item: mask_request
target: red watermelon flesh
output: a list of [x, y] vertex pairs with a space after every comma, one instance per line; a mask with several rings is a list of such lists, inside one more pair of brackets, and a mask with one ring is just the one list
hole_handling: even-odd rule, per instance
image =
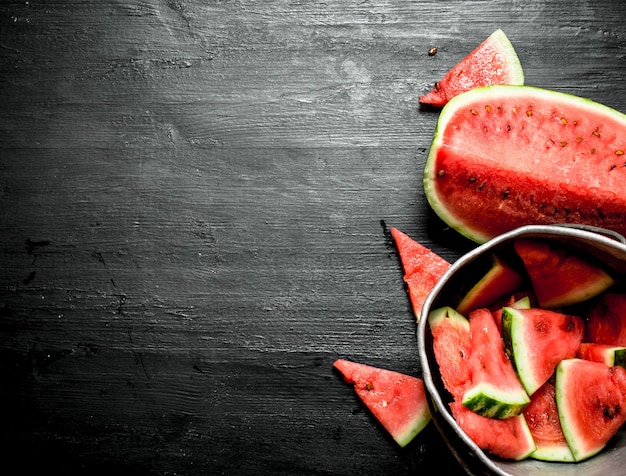
[[346, 382], [352, 384], [358, 396], [371, 412], [401, 447], [405, 446], [430, 422], [431, 416], [426, 398], [425, 387], [422, 379], [393, 371], [370, 366], [342, 359], [334, 361], [334, 367], [341, 372]]
[[566, 439], [576, 461], [585, 460], [601, 451], [626, 420], [626, 369], [619, 367], [608, 367], [602, 363], [575, 358], [563, 360], [557, 368], [555, 385], [557, 406], [561, 425]]
[[463, 406], [460, 402], [456, 401], [450, 404], [451, 413], [460, 427], [476, 444], [480, 448], [503, 458], [521, 460], [532, 454], [536, 447], [523, 414], [508, 419], [500, 420], [481, 416]]
[[583, 338], [584, 328], [584, 322], [581, 317], [564, 314], [549, 310], [536, 308], [528, 309], [517, 309], [506, 307], [503, 311], [502, 332], [507, 352], [512, 358], [520, 379], [529, 395], [531, 395], [550, 379], [560, 361], [564, 359], [575, 357]]
[[470, 323], [466, 318], [450, 307], [444, 307], [431, 312], [428, 317], [429, 324], [433, 338], [433, 350], [444, 386], [450, 392], [454, 399], [461, 399], [470, 378], [469, 368], [467, 362], [470, 352]]
[[464, 315], [468, 315], [472, 311], [490, 306], [496, 301], [506, 295], [516, 291], [523, 281], [522, 276], [499, 257], [494, 255], [491, 268], [486, 273], [465, 295], [457, 306], [457, 310]]
[[450, 226], [474, 241], [482, 242], [518, 227], [531, 224], [574, 223], [600, 226], [626, 235], [626, 158], [626, 115], [603, 105], [575, 96], [533, 87], [502, 85], [475, 89], [457, 96], [442, 109], [424, 170], [424, 189], [429, 202], [435, 212]]
[[626, 346], [626, 294], [606, 292], [595, 301], [588, 314], [585, 335], [585, 342], [593, 342], [601, 344], [609, 344], [619, 346]]
[[520, 85], [524, 83], [524, 74], [518, 57], [511, 43], [502, 30], [498, 29], [493, 33], [443, 76], [441, 80], [437, 82], [432, 90], [419, 98], [420, 103], [439, 107], [444, 105], [453, 97], [476, 87], [499, 84], [515, 84]]
[[535, 295], [540, 307], [545, 308], [557, 308], [581, 302], [596, 296], [604, 291], [616, 281], [602, 268], [577, 254], [573, 254], [561, 247], [538, 240], [526, 239], [517, 239], [514, 244], [515, 250], [522, 260], [531, 282]]
[[419, 321], [423, 303], [433, 287], [449, 267], [450, 263], [434, 252], [420, 243], [414, 240], [404, 233], [393, 227], [389, 228], [396, 245], [404, 271], [404, 280], [407, 284], [408, 288], [409, 297], [415, 317]]
[[624, 367], [626, 367], [626, 347], [607, 344], [602, 344], [591, 342], [583, 342], [579, 348], [576, 357], [597, 362], [601, 362], [610, 367], [617, 365]]
[[554, 385], [550, 382], [547, 382], [531, 396], [531, 401], [524, 411], [524, 415], [537, 449], [529, 456], [535, 459], [550, 461], [573, 462], [574, 458], [563, 433], [559, 419], [556, 401], [556, 393]]

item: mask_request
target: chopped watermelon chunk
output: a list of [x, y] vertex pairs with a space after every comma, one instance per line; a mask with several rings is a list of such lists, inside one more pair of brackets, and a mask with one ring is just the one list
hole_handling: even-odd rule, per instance
[[615, 293], [607, 292], [602, 295], [593, 305], [589, 312], [585, 334], [585, 342], [593, 342], [601, 344], [609, 344], [619, 346], [626, 346], [626, 294]]
[[434, 252], [394, 227], [389, 227], [398, 251], [404, 272], [404, 280], [407, 284], [409, 296], [413, 311], [416, 318], [419, 321], [423, 304], [426, 298], [434, 286], [449, 267], [450, 263]]
[[523, 414], [506, 419], [500, 420], [482, 416], [466, 408], [460, 402], [456, 401], [450, 404], [452, 414], [461, 428], [476, 444], [480, 448], [503, 458], [521, 460], [527, 457], [535, 451], [536, 447]]
[[466, 386], [462, 401], [465, 406], [483, 416], [501, 419], [506, 419], [521, 413], [530, 400], [511, 362], [506, 355], [503, 341], [499, 330], [491, 312], [487, 308], [474, 311], [469, 315], [471, 347], [467, 364], [471, 375], [471, 382]]
[[524, 415], [537, 449], [529, 456], [535, 459], [549, 461], [573, 462], [574, 458], [563, 433], [559, 419], [556, 401], [556, 393], [554, 385], [550, 382], [547, 382], [531, 396], [531, 401], [524, 411]]
[[342, 359], [334, 361], [334, 367], [341, 372], [346, 382], [354, 385], [354, 389], [361, 400], [400, 446], [404, 447], [424, 428], [431, 419], [431, 415], [426, 398], [425, 387], [422, 379], [393, 371], [379, 368]]
[[575, 358], [563, 360], [557, 368], [555, 385], [557, 406], [563, 432], [576, 461], [582, 461], [598, 453], [616, 433], [626, 420], [626, 369], [619, 367], [608, 367], [602, 363]]

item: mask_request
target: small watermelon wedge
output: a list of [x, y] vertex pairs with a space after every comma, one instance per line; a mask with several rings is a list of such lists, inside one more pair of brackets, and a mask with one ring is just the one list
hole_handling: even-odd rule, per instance
[[439, 255], [394, 227], [389, 227], [390, 231], [396, 246], [404, 272], [404, 280], [407, 284], [409, 297], [416, 320], [419, 321], [423, 304], [426, 298], [434, 286], [449, 267], [450, 263]]
[[461, 314], [466, 315], [475, 310], [493, 305], [496, 301], [506, 295], [511, 294], [516, 291], [523, 281], [522, 276], [498, 256], [493, 255], [492, 258], [491, 266], [484, 276], [467, 292], [458, 305], [457, 309]]
[[433, 350], [444, 386], [455, 399], [461, 399], [466, 386], [470, 379], [470, 373], [467, 361], [469, 357], [471, 345], [470, 334], [470, 323], [466, 318], [451, 307], [444, 307], [429, 312], [428, 321], [433, 339]]
[[562, 307], [582, 302], [597, 296], [615, 283], [614, 279], [601, 267], [577, 254], [572, 253], [556, 245], [538, 240], [528, 239], [519, 239], [514, 242], [514, 248], [522, 260], [531, 282], [535, 295], [540, 307], [548, 309]]
[[432, 90], [418, 99], [420, 103], [438, 107], [444, 106], [449, 100], [460, 94], [476, 87], [501, 84], [524, 85], [524, 74], [521, 64], [513, 46], [508, 38], [501, 29], [497, 29], [477, 47], [445, 74], [443, 78], [437, 82]]
[[609, 344], [619, 346], [626, 346], [626, 294], [607, 292], [594, 301], [588, 313], [584, 342], [594, 342], [600, 344]]
[[550, 379], [561, 360], [575, 357], [583, 338], [584, 330], [584, 320], [577, 316], [568, 315], [549, 310], [536, 308], [528, 309], [515, 309], [511, 307], [504, 307], [502, 315], [502, 333], [506, 351], [514, 364], [518, 375], [527, 393], [531, 395]]
[[582, 342], [579, 348], [576, 357], [597, 362], [601, 362], [610, 367], [616, 366], [626, 367], [626, 347], [607, 344], [602, 344], [590, 342]]
[[532, 458], [545, 461], [566, 462], [574, 462], [574, 457], [567, 443], [560, 424], [556, 400], [556, 391], [554, 385], [550, 382], [546, 382], [543, 386], [536, 391], [531, 397], [531, 401], [524, 411], [524, 415], [537, 449], [529, 456]]
[[470, 354], [467, 360], [470, 376], [470, 382], [465, 387], [462, 400], [463, 405], [469, 409], [483, 416], [498, 419], [505, 419], [519, 415], [530, 401], [529, 397], [521, 383], [511, 362], [506, 355], [503, 341], [491, 311], [485, 308], [471, 312], [469, 317], [470, 329]]
[[626, 421], [626, 369], [619, 367], [608, 367], [602, 363], [575, 358], [562, 360], [556, 370], [555, 384], [557, 408], [562, 429], [568, 444], [576, 461], [583, 461], [600, 452]]
[[426, 398], [425, 387], [422, 379], [393, 371], [379, 368], [338, 358], [333, 365], [343, 376], [346, 382], [354, 385], [354, 389], [361, 400], [400, 446], [404, 447], [414, 439], [431, 420], [431, 415]]
[[527, 423], [523, 414], [506, 419], [499, 420], [482, 416], [468, 409], [456, 400], [450, 404], [451, 413], [461, 428], [476, 444], [480, 448], [503, 458], [517, 460], [523, 460], [535, 451], [536, 447]]

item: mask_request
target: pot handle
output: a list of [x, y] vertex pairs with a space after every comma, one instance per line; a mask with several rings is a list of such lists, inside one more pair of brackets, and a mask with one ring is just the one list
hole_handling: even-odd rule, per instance
[[626, 244], [626, 238], [618, 232], [604, 228], [591, 225], [578, 224], [572, 223], [560, 223], [555, 225], [557, 226], [580, 229], [582, 230], [591, 232], [606, 236], [606, 237], [611, 238], [623, 244]]

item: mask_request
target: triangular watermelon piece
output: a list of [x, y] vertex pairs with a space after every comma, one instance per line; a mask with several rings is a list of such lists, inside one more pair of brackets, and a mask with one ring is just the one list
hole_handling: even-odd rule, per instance
[[502, 30], [498, 29], [494, 32], [477, 47], [449, 71], [445, 75], [441, 80], [437, 82], [432, 90], [418, 99], [420, 103], [439, 107], [443, 106], [453, 97], [477, 87], [502, 84], [524, 85], [524, 73], [518, 57], [511, 43]]
[[626, 346], [617, 346], [609, 344], [601, 344], [593, 342], [583, 342], [579, 347], [576, 357], [597, 362], [601, 362], [610, 367], [619, 366], [626, 367]]
[[563, 433], [559, 419], [556, 401], [556, 393], [554, 385], [550, 382], [547, 382], [532, 395], [530, 403], [523, 412], [537, 449], [529, 456], [535, 459], [547, 461], [568, 462], [573, 462], [574, 458]]
[[389, 370], [366, 365], [338, 358], [334, 363], [335, 368], [340, 371], [347, 383], [354, 384], [354, 388], [358, 396], [371, 412], [401, 447], [406, 446], [427, 424], [432, 419], [426, 398], [424, 383], [422, 379]]
[[514, 242], [515, 250], [522, 260], [532, 285], [537, 300], [540, 307], [548, 309], [562, 307], [587, 300], [598, 295], [613, 285], [615, 281], [604, 269], [579, 255], [571, 253], [564, 248], [543, 241], [530, 239], [519, 239]]
[[575, 358], [562, 360], [557, 368], [555, 382], [557, 407], [563, 432], [576, 461], [582, 461], [596, 454], [605, 447], [608, 442], [626, 421], [626, 369], [619, 367], [609, 367], [602, 363]]
[[434, 286], [449, 267], [450, 263], [434, 252], [411, 238], [406, 234], [391, 226], [390, 231], [397, 248], [404, 272], [404, 280], [407, 284], [408, 288], [408, 293], [415, 317], [419, 321], [422, 307], [426, 298]]
[[534, 452], [536, 447], [523, 414], [501, 420], [481, 416], [462, 405], [459, 401], [451, 402], [450, 408], [453, 416], [463, 431], [475, 442], [478, 447], [502, 458], [518, 460], [524, 459]]
[[584, 330], [584, 320], [580, 317], [539, 308], [525, 309], [515, 309], [511, 307], [504, 307], [502, 317], [502, 333], [507, 353], [515, 365], [518, 375], [528, 394], [531, 395], [543, 385], [553, 374], [560, 361], [567, 358], [575, 357], [583, 338]]

